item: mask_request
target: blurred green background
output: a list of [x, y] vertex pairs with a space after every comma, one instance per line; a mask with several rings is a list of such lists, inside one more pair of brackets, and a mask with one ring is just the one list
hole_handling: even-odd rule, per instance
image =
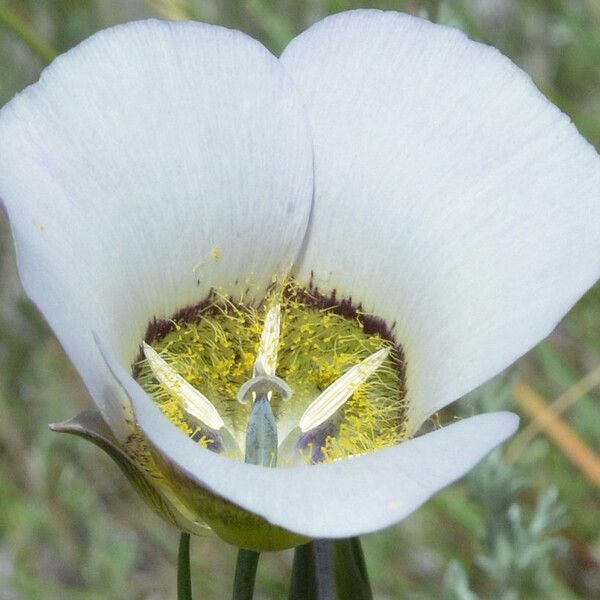
[[[503, 407], [522, 413], [522, 434], [484, 462], [466, 478], [440, 494], [398, 526], [363, 539], [376, 599], [442, 598], [447, 600], [541, 598], [557, 599], [600, 598], [600, 420], [598, 384], [600, 380], [600, 290], [598, 286], [577, 305], [554, 334], [510, 370], [453, 407], [442, 419]], [[148, 510], [110, 461], [98, 449], [81, 440], [48, 432], [46, 424], [65, 419], [91, 403], [86, 391], [43, 320], [23, 294], [18, 281], [7, 223], [0, 213], [0, 600], [35, 599], [165, 599], [174, 597], [177, 535]], [[96, 31], [113, 24], [151, 16], [197, 19], [240, 29], [256, 37], [277, 55], [292, 37], [327, 14], [358, 7], [372, 7], [405, 11], [458, 27], [477, 39], [496, 46], [529, 73], [545, 94], [571, 116], [582, 134], [600, 149], [600, 2], [596, 0], [500, 0], [448, 1], [251, 0], [0, 0], [0, 105], [36, 78], [47, 61]], [[214, 537], [192, 540], [195, 597], [209, 600], [229, 597], [236, 551]], [[285, 598], [292, 556], [287, 552], [261, 556], [256, 599]], [[549, 413], [555, 417], [550, 429], [535, 432], [531, 423]]]

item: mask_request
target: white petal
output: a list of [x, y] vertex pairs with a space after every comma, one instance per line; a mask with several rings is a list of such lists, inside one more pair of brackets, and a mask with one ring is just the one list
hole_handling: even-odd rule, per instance
[[109, 354], [101, 343], [101, 348], [112, 372], [130, 396], [139, 423], [153, 443], [177, 466], [200, 485], [239, 506], [264, 517], [270, 522], [296, 533], [313, 537], [339, 538], [359, 535], [386, 527], [400, 521], [437, 492], [466, 473], [490, 451], [514, 432], [519, 419], [511, 413], [491, 413], [470, 418], [397, 446], [350, 459], [322, 465], [271, 469], [228, 459], [198, 446], [167, 420], [128, 373]]
[[600, 274], [600, 162], [596, 153], [564, 115], [542, 96], [527, 76], [495, 49], [468, 40], [461, 32], [398, 13], [357, 10], [327, 18], [293, 40], [280, 59], [297, 83], [309, 110], [315, 151], [315, 203], [306, 252], [299, 269], [300, 279], [310, 279], [325, 291], [336, 289], [338, 297], [348, 296], [396, 326], [395, 334], [406, 350], [410, 423], [415, 430], [425, 417], [498, 373], [545, 336]]
[[121, 417], [114, 390], [106, 388], [107, 374], [98, 360], [90, 331], [99, 331], [124, 363], [132, 361], [150, 318], [171, 316], [176, 310], [203, 300], [212, 286], [227, 293], [248, 288], [251, 297], [271, 282], [272, 273], [288, 266], [299, 249], [308, 218], [312, 189], [312, 157], [304, 110], [279, 62], [260, 44], [241, 33], [198, 23], [146, 21], [128, 24], [98, 33], [54, 62], [36, 83], [3, 108], [0, 117], [0, 194], [8, 212], [17, 248], [20, 273], [26, 289], [56, 332], [117, 436]]

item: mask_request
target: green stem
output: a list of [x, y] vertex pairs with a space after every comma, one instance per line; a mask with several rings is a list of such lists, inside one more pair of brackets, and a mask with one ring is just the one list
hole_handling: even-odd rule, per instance
[[192, 592], [190, 568], [190, 534], [182, 532], [180, 538], [178, 560], [177, 587], [177, 600], [192, 600]]
[[368, 575], [360, 542], [358, 538], [331, 540], [318, 539], [296, 549], [295, 554], [289, 595], [287, 600], [373, 600]]
[[254, 591], [257, 567], [260, 554], [251, 550], [241, 549], [238, 552], [232, 600], [252, 600]]
[[0, 4], [0, 25], [11, 31], [18, 37], [41, 59], [46, 63], [49, 63], [56, 57], [57, 53], [55, 49], [38, 37], [34, 30], [23, 20], [12, 11], [4, 4]]
[[360, 576], [362, 585], [361, 586], [362, 594], [363, 592], [365, 598], [371, 598], [371, 587], [361, 542], [359, 537], [349, 538], [347, 548], [352, 556], [352, 559]]

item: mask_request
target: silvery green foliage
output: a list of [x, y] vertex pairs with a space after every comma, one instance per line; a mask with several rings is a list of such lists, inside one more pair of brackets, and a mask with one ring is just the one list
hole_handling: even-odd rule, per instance
[[442, 600], [478, 600], [478, 596], [470, 590], [468, 576], [464, 569], [458, 561], [453, 560], [449, 564], [446, 571], [443, 582], [443, 591]]
[[[519, 474], [518, 470], [503, 463], [499, 453], [495, 453], [468, 478], [469, 495], [482, 507], [485, 519], [485, 528], [480, 539], [481, 551], [476, 558], [476, 563], [484, 582], [484, 587], [494, 589], [493, 598], [500, 600], [516, 600], [520, 598], [545, 597], [544, 593], [555, 579], [552, 570], [552, 562], [565, 548], [565, 542], [555, 534], [565, 523], [565, 508], [559, 503], [556, 488], [549, 488], [540, 494], [533, 509], [529, 510], [520, 501], [519, 497], [522, 491], [527, 488], [527, 481]], [[444, 600], [472, 600], [478, 597], [470, 589], [467, 574], [459, 563], [453, 561], [448, 567], [444, 580]]]
[[483, 506], [486, 519], [486, 528], [482, 541], [482, 552], [477, 558], [477, 564], [500, 592], [497, 597], [503, 600], [510, 600], [525, 597], [543, 597], [549, 582], [553, 580], [552, 561], [564, 548], [564, 541], [555, 535], [558, 529], [565, 524], [565, 508], [559, 504], [556, 488], [548, 488], [540, 494], [533, 509], [527, 510], [519, 500], [520, 493], [527, 487], [527, 482], [516, 469], [503, 464], [496, 452], [469, 479], [468, 484], [472, 495]]
[[[524, 491], [531, 490], [531, 480], [518, 465], [507, 465], [503, 460], [500, 452], [495, 452], [467, 477], [467, 484], [470, 498], [481, 507], [485, 525], [479, 540], [481, 550], [476, 558], [477, 578], [482, 584], [476, 587], [484, 589], [483, 596], [503, 600], [547, 597], [545, 593], [556, 579], [552, 571], [552, 562], [565, 548], [565, 543], [557, 534], [557, 530], [564, 526], [566, 509], [559, 503], [557, 489], [549, 488], [540, 493], [531, 509], [523, 498]], [[465, 413], [496, 410], [510, 408], [510, 393], [515, 378], [508, 374], [495, 379], [467, 397], [461, 407]], [[448, 566], [444, 580], [444, 600], [471, 600], [477, 597], [471, 589], [468, 575], [464, 567], [454, 561]]]

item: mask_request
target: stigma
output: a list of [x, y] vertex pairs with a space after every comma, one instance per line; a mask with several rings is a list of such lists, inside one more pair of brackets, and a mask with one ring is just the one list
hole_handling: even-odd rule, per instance
[[200, 445], [234, 459], [269, 466], [312, 464], [348, 458], [399, 443], [406, 437], [404, 363], [402, 349], [380, 320], [349, 303], [288, 281], [274, 289], [258, 304], [241, 302], [215, 292], [194, 310], [185, 310], [186, 320], [174, 318], [164, 326], [149, 328], [156, 333], [142, 342], [140, 359], [134, 366], [134, 376], [168, 419]]

